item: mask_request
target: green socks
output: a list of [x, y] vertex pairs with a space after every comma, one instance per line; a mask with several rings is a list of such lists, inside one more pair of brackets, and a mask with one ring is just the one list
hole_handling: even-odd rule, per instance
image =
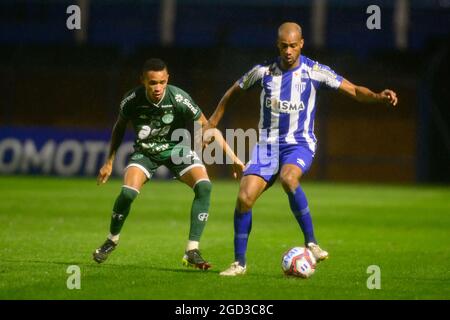
[[194, 241], [199, 241], [207, 221], [210, 202], [210, 197], [212, 186], [209, 180], [200, 180], [194, 187], [195, 197], [192, 204], [191, 213], [191, 222], [189, 236], [189, 240]]
[[128, 215], [130, 210], [131, 204], [138, 194], [139, 192], [135, 189], [125, 186], [123, 186], [120, 193], [115, 202], [111, 219], [110, 230], [111, 235], [115, 235], [119, 234], [121, 230], [125, 220]]
[[[191, 222], [189, 234], [189, 240], [194, 241], [199, 241], [207, 221], [210, 202], [210, 196], [212, 187], [210, 181], [206, 180], [201, 180], [193, 187], [195, 195], [192, 205], [191, 212]], [[110, 235], [117, 235], [119, 234], [128, 215], [130, 210], [131, 204], [137, 196], [139, 192], [135, 189], [132, 189], [126, 186], [123, 186], [121, 191], [115, 202], [111, 219], [110, 230]]]

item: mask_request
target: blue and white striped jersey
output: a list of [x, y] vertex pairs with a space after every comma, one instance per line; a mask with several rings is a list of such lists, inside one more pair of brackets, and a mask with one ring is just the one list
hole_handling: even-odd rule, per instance
[[238, 81], [239, 87], [246, 90], [259, 83], [262, 88], [260, 99], [261, 106], [259, 127], [260, 131], [260, 142], [270, 143], [286, 144], [302, 144], [308, 146], [311, 151], [315, 153], [316, 143], [316, 138], [314, 134], [314, 124], [316, 97], [317, 90], [323, 86], [335, 89], [339, 88], [343, 78], [328, 67], [301, 55], [300, 64], [297, 68], [286, 71], [282, 70], [279, 65], [279, 57], [274, 61], [255, 66]]

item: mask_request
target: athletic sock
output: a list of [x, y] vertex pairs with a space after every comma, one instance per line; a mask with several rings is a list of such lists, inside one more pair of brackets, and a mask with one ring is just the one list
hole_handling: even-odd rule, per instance
[[199, 243], [198, 241], [194, 241], [188, 240], [186, 247], [186, 252], [191, 250], [198, 249], [199, 249]]
[[139, 192], [135, 189], [125, 186], [123, 186], [120, 193], [115, 202], [111, 219], [110, 228], [110, 234], [113, 236], [119, 234], [128, 215], [130, 210], [131, 204], [138, 194]]
[[315, 238], [311, 215], [309, 209], [307, 200], [305, 194], [300, 186], [298, 186], [297, 189], [292, 192], [287, 192], [291, 209], [302, 230], [304, 237], [305, 244], [312, 242], [317, 243]]
[[199, 241], [202, 234], [208, 218], [208, 214], [210, 202], [210, 198], [212, 186], [209, 180], [199, 181], [194, 187], [194, 191], [195, 195], [192, 205], [191, 212], [191, 216], [189, 236], [189, 241]]
[[248, 239], [252, 226], [252, 210], [245, 212], [239, 213], [236, 208], [234, 215], [234, 243], [235, 257], [235, 261], [238, 261], [241, 266], [246, 266], [246, 253], [247, 249]]
[[112, 235], [114, 234], [109, 234], [107, 238], [112, 241], [116, 244], [119, 242], [120, 234]]

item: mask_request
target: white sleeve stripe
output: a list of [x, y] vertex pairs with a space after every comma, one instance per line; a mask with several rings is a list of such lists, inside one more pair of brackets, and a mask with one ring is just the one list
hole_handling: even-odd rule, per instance
[[317, 64], [310, 68], [310, 79], [320, 82], [331, 88], [337, 89], [340, 85], [342, 81], [342, 77], [338, 75], [332, 70], [325, 66], [320, 66]]
[[252, 69], [239, 79], [239, 86], [243, 89], [245, 90], [250, 88], [251, 87], [257, 82], [262, 79], [264, 74], [267, 67], [259, 65], [256, 66], [252, 68]]

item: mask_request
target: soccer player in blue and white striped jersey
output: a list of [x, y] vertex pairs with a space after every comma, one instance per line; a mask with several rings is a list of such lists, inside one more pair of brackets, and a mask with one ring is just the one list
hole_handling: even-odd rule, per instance
[[271, 186], [278, 176], [289, 200], [290, 206], [303, 232], [305, 244], [312, 252], [318, 261], [326, 259], [329, 254], [318, 246], [314, 233], [312, 221], [307, 199], [299, 183], [300, 179], [308, 170], [312, 163], [316, 148], [316, 138], [314, 134], [314, 120], [316, 108], [316, 92], [324, 87], [335, 89], [363, 103], [385, 103], [392, 106], [397, 104], [396, 93], [389, 89], [376, 94], [367, 88], [355, 85], [336, 73], [328, 67], [301, 55], [304, 42], [301, 28], [297, 23], [287, 22], [279, 27], [277, 44], [280, 55], [272, 61], [255, 66], [233, 85], [223, 96], [209, 122], [209, 127], [216, 127], [222, 117], [227, 106], [243, 92], [258, 84], [262, 89], [260, 99], [261, 108], [259, 126], [259, 141], [253, 150], [252, 157], [245, 170], [240, 186], [234, 217], [235, 234], [234, 238], [235, 262], [220, 275], [233, 276], [246, 273], [246, 250], [252, 223], [252, 207], [260, 195]]

